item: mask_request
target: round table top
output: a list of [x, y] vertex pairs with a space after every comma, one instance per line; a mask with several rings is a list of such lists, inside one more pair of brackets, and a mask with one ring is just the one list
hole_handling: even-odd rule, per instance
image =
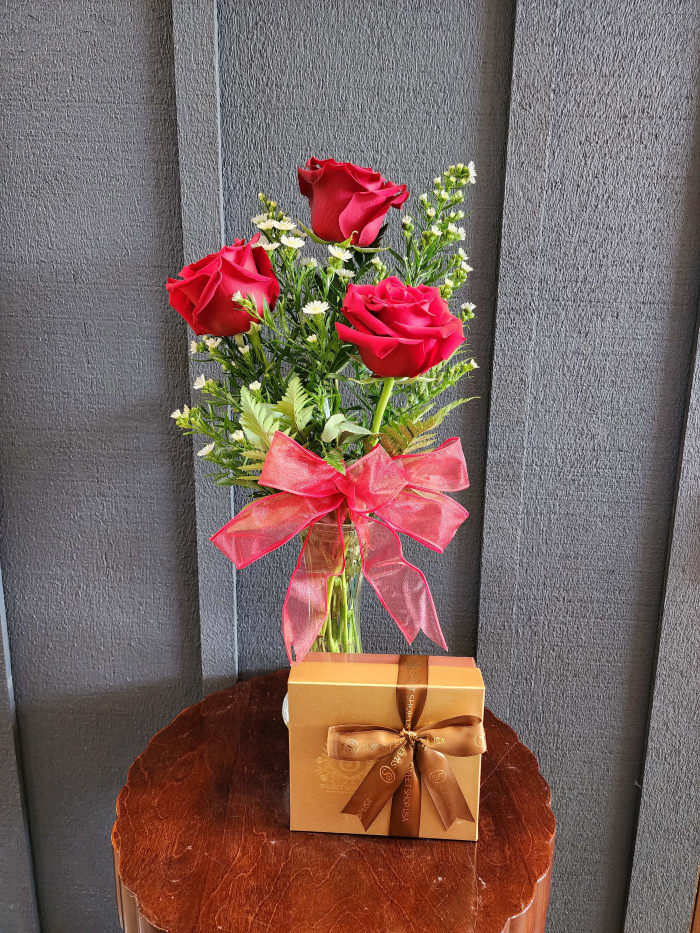
[[279, 671], [236, 684], [183, 711], [172, 723], [156, 734], [133, 764], [118, 799], [113, 836], [120, 917], [125, 933], [214, 933], [240, 931], [381, 931], [385, 933], [539, 933], [544, 930], [554, 845], [555, 820], [550, 805], [550, 793], [533, 754], [519, 741], [513, 730], [486, 710], [487, 753], [483, 756], [478, 843], [290, 832], [288, 826], [288, 742], [280, 712], [288, 671]]

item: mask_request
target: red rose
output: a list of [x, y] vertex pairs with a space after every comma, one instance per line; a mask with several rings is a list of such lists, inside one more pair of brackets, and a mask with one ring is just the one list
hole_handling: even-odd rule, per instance
[[383, 377], [411, 377], [418, 376], [437, 364], [449, 358], [464, 341], [462, 322], [449, 312], [447, 304], [437, 288], [424, 285], [411, 287], [392, 276], [374, 285], [349, 285], [342, 309], [345, 316], [355, 329], [339, 323], [335, 326], [341, 339], [357, 346], [363, 362], [375, 375]]
[[249, 331], [252, 318], [243, 306], [231, 299], [238, 290], [244, 297], [254, 297], [258, 311], [262, 313], [264, 298], [271, 309], [280, 293], [279, 285], [266, 252], [262, 247], [255, 247], [260, 234], [256, 234], [247, 245], [243, 239], [235, 239], [232, 246], [225, 246], [217, 252], [183, 268], [179, 273], [181, 280], [169, 278], [166, 285], [171, 306], [183, 317], [197, 335], [229, 336]]
[[334, 242], [346, 241], [355, 231], [354, 242], [359, 246], [369, 246], [376, 238], [390, 206], [399, 207], [408, 199], [408, 191], [405, 185], [394, 185], [370, 168], [360, 167], [348, 162], [337, 162], [333, 159], [319, 160], [311, 157], [304, 168], [298, 168], [299, 187], [302, 194], [309, 199], [311, 212], [311, 227], [319, 238]]

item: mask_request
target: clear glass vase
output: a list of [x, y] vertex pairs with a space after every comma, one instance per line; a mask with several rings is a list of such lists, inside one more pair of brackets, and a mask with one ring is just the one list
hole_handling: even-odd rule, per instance
[[[359, 543], [353, 523], [345, 523], [342, 527], [344, 544], [345, 566], [342, 574], [330, 577], [328, 583], [328, 610], [319, 634], [311, 647], [311, 651], [354, 653], [362, 653], [360, 626], [360, 605], [362, 574]], [[338, 547], [337, 523], [333, 520], [315, 523], [313, 535], [304, 553], [304, 565], [311, 572], [323, 573], [330, 563], [338, 563], [333, 553]]]

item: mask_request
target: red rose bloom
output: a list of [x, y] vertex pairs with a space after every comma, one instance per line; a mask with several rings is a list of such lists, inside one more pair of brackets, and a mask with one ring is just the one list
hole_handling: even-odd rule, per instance
[[374, 285], [349, 285], [342, 309], [344, 314], [354, 329], [338, 322], [335, 327], [341, 339], [357, 346], [363, 362], [376, 375], [382, 377], [415, 377], [448, 358], [464, 341], [462, 322], [449, 312], [448, 306], [437, 288], [424, 285], [411, 287], [392, 276]]
[[369, 246], [376, 238], [390, 206], [399, 207], [408, 199], [408, 191], [405, 185], [396, 185], [387, 181], [376, 171], [347, 162], [337, 162], [333, 159], [320, 160], [310, 157], [304, 169], [298, 168], [299, 187], [302, 194], [309, 199], [311, 212], [311, 227], [319, 238], [334, 242], [346, 241], [355, 231], [353, 242], [360, 246]]
[[182, 268], [179, 279], [169, 278], [166, 285], [171, 306], [183, 317], [197, 335], [229, 336], [249, 331], [252, 318], [243, 306], [231, 299], [238, 290], [245, 297], [254, 297], [258, 311], [262, 314], [263, 298], [272, 309], [280, 292], [279, 285], [266, 252], [263, 248], [255, 246], [260, 235], [256, 234], [247, 245], [243, 239], [235, 239], [232, 246], [225, 246], [217, 252]]

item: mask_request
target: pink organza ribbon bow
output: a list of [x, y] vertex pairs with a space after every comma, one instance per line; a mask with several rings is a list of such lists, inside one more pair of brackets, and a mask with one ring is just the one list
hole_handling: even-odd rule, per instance
[[[305, 529], [309, 529], [289, 584], [283, 608], [283, 635], [290, 661], [303, 659], [318, 634], [326, 616], [329, 578], [344, 571], [343, 521], [348, 513], [355, 527], [360, 545], [363, 574], [410, 644], [420, 629], [439, 646], [447, 648], [424, 573], [404, 559], [398, 532], [402, 532], [435, 551], [442, 553], [469, 512], [442, 492], [461, 490], [470, 484], [460, 440], [454, 436], [432, 451], [391, 458], [381, 445], [350, 465], [344, 474], [281, 432], [276, 432], [266, 457], [258, 484], [281, 491], [250, 503], [210, 539], [240, 569], [271, 552]], [[337, 536], [335, 546], [315, 549], [323, 554], [323, 567], [315, 557], [313, 570], [306, 565], [303, 555], [311, 545], [317, 522], [336, 510]]]

